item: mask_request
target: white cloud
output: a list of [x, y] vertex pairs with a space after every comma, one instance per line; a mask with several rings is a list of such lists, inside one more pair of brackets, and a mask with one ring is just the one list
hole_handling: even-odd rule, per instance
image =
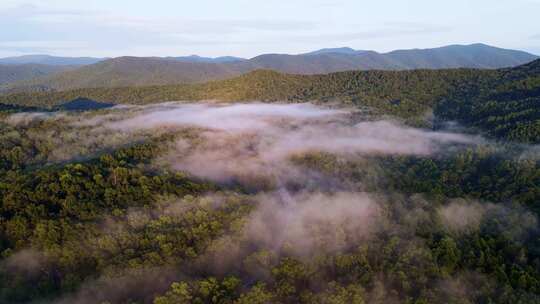
[[412, 128], [390, 121], [353, 121], [349, 111], [329, 109], [308, 104], [245, 104], [223, 105], [167, 103], [137, 108], [126, 118], [99, 123], [104, 127], [112, 130], [108, 133], [121, 132], [132, 132], [171, 129], [196, 128], [201, 129], [196, 142], [181, 138], [162, 161], [174, 168], [204, 178], [220, 182], [239, 181], [248, 185], [256, 184], [261, 180], [299, 181], [304, 177], [289, 163], [292, 157], [314, 152], [329, 153], [346, 157], [357, 155], [427, 155], [440, 152], [442, 146], [471, 144], [477, 139], [461, 134], [442, 132], [433, 132]]

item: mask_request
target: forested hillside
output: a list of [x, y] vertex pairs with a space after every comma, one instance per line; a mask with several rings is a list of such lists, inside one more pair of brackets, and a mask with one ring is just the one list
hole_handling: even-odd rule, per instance
[[538, 144], [540, 140], [538, 123], [540, 115], [539, 98], [540, 60], [512, 69], [490, 70], [476, 70], [466, 69], [444, 70], [384, 71], [345, 72], [324, 75], [299, 75], [281, 74], [270, 71], [256, 71], [236, 78], [202, 84], [120, 88], [107, 88], [85, 89], [50, 93], [16, 94], [0, 97], [0, 103], [49, 107], [80, 97], [85, 97], [99, 101], [118, 103], [143, 104], [174, 100], [275, 101], [304, 102], [308, 101], [329, 102], [336, 102], [359, 107], [368, 107], [381, 114], [393, 115], [404, 119], [413, 124], [423, 124], [427, 113], [434, 110], [437, 118], [444, 120], [455, 120], [467, 126], [475, 127], [492, 137]]
[[[325, 49], [305, 54], [292, 55], [288, 54], [263, 54], [250, 59], [242, 60], [232, 57], [219, 57], [215, 59], [194, 56], [190, 57], [121, 57], [108, 59], [89, 65], [60, 74], [42, 77], [16, 83], [2, 91], [6, 92], [57, 91], [83, 88], [164, 85], [187, 83], [201, 83], [213, 80], [226, 79], [257, 70], [265, 69], [285, 73], [312, 75], [346, 71], [434, 69], [467, 68], [490, 69], [513, 67], [528, 63], [539, 57], [522, 51], [502, 49], [482, 44], [471, 45], [452, 45], [438, 48], [402, 50], [385, 53], [380, 53], [373, 51], [358, 51], [343, 49]], [[72, 62], [78, 62], [85, 58], [73, 58]], [[66, 60], [58, 57], [59, 61]]]
[[227, 78], [241, 74], [244, 70], [231, 67], [221, 64], [184, 62], [171, 59], [124, 57], [110, 59], [50, 77], [32, 79], [24, 82], [17, 83], [14, 88], [8, 87], [7, 91], [17, 91], [64, 90], [78, 88], [141, 86], [151, 84], [165, 85], [166, 84], [189, 83]]
[[[537, 145], [540, 141], [540, 60], [513, 69], [481, 70], [476, 69], [344, 72], [324, 75], [293, 75], [261, 70], [228, 80], [192, 85], [82, 89], [69, 91], [2, 96], [0, 111], [0, 302], [11, 303], [239, 303], [538, 303], [540, 299], [540, 239], [538, 221], [540, 214], [540, 159]], [[160, 102], [173, 100], [199, 101], [195, 104]], [[226, 106], [214, 101], [231, 101]]]
[[451, 96], [445, 98], [436, 108], [436, 113], [444, 118], [460, 121], [467, 125], [476, 127], [487, 132], [490, 136], [531, 143], [540, 143], [540, 61], [538, 60], [529, 64], [512, 69], [500, 70], [497, 76], [484, 85], [472, 91], [459, 91]]
[[54, 66], [38, 64], [30, 64], [10, 65], [6, 65], [0, 64], [0, 90], [5, 86], [12, 83], [20, 81], [27, 80], [39, 77], [69, 70], [75, 68], [72, 66]]

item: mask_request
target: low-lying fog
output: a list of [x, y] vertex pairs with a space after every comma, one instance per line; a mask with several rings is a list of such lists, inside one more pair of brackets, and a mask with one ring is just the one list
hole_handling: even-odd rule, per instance
[[331, 109], [308, 104], [237, 104], [233, 105], [179, 104], [169, 103], [131, 109], [129, 117], [109, 117], [109, 121], [100, 121], [103, 127], [118, 132], [131, 132], [169, 129], [198, 128], [197, 139], [180, 137], [163, 159], [174, 168], [196, 176], [220, 182], [252, 180], [262, 176], [276, 176], [280, 179], [297, 178], [303, 174], [296, 171], [289, 161], [291, 157], [313, 152], [320, 152], [341, 155], [429, 155], [449, 146], [471, 144], [476, 140], [472, 136], [455, 133], [428, 131], [405, 126], [396, 121], [384, 120], [368, 120], [354, 111], [345, 109]]
[[376, 120], [352, 109], [332, 109], [309, 104], [205, 104], [166, 103], [146, 106], [120, 106], [108, 111], [87, 114], [39, 113], [25, 113], [12, 115], [6, 119], [7, 123], [18, 126], [24, 126], [36, 121], [51, 120], [70, 127], [55, 133], [38, 134], [38, 140], [45, 137], [56, 143], [49, 157], [50, 161], [64, 161], [109, 148], [117, 147], [146, 137], [189, 130], [193, 136], [178, 136], [161, 162], [196, 176], [219, 182], [248, 180], [262, 176], [279, 176], [283, 178], [297, 178], [300, 173], [295, 171], [289, 161], [292, 157], [308, 153], [319, 152], [345, 156], [372, 155], [415, 155], [424, 156], [442, 152], [454, 146], [461, 146], [477, 142], [480, 138], [452, 132], [437, 132], [409, 127], [393, 120]]
[[[379, 120], [351, 109], [322, 107], [311, 104], [205, 104], [166, 103], [146, 106], [123, 106], [97, 112], [73, 114], [15, 114], [6, 118], [4, 123], [23, 128], [37, 122], [57, 123], [54, 130], [32, 131], [31, 136], [37, 140], [48, 140], [53, 142], [48, 161], [63, 161], [92, 156], [101, 151], [164, 134], [173, 134], [173, 140], [163, 144], [163, 152], [154, 162], [154, 166], [181, 171], [195, 177], [225, 185], [232, 184], [255, 190], [257, 194], [248, 197], [257, 206], [244, 223], [244, 231], [235, 234], [222, 236], [214, 242], [200, 260], [210, 272], [225, 273], [241, 266], [237, 264], [255, 250], [266, 249], [278, 255], [285, 249], [303, 258], [321, 251], [332, 252], [344, 250], [370, 241], [378, 230], [409, 239], [408, 246], [423, 248], [423, 243], [414, 237], [415, 226], [422, 221], [439, 221], [452, 233], [459, 234], [477, 230], [494, 215], [509, 218], [498, 223], [500, 232], [504, 231], [517, 241], [529, 230], [537, 226], [536, 217], [525, 210], [512, 210], [490, 204], [462, 200], [450, 202], [445, 206], [433, 206], [420, 197], [406, 198], [392, 198], [393, 193], [365, 193], [357, 188], [347, 188], [320, 170], [299, 166], [294, 160], [310, 154], [326, 154], [352, 160], [384, 155], [425, 157], [450, 153], [455, 149], [471, 146], [483, 141], [481, 137], [452, 132], [436, 131], [409, 127], [396, 120]], [[92, 283], [74, 296], [81, 303], [93, 303]], [[14, 255], [10, 261], [18, 266], [26, 256]], [[176, 204], [183, 210], [185, 203], [179, 198]], [[129, 219], [119, 225], [129, 226]], [[518, 228], [515, 222], [525, 223]], [[110, 288], [111, 295], [116, 292], [114, 288]], [[145, 282], [149, 287], [154, 282]], [[60, 303], [71, 302], [70, 298]]]

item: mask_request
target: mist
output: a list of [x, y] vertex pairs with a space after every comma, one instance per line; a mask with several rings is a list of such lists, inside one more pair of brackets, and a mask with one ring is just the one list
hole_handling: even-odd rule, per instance
[[[538, 228], [537, 217], [524, 208], [466, 199], [436, 199], [413, 193], [405, 194], [380, 186], [368, 194], [360, 177], [348, 177], [331, 160], [337, 159], [344, 166], [355, 162], [360, 168], [355, 173], [371, 172], [375, 180], [386, 178], [376, 170], [376, 157], [441, 157], [485, 142], [483, 137], [446, 130], [436, 131], [411, 127], [398, 120], [375, 118], [352, 109], [325, 107], [312, 104], [210, 104], [167, 103], [145, 106], [124, 106], [102, 111], [77, 114], [33, 115], [12, 115], [5, 120], [9, 124], [19, 126], [50, 121], [61, 121], [61, 126], [48, 132], [31, 130], [26, 134], [35, 141], [49, 140], [54, 143], [45, 158], [51, 162], [93, 157], [104, 151], [167, 135], [167, 140], [157, 141], [160, 152], [153, 156], [150, 168], [186, 174], [196, 180], [216, 184], [223, 192], [207, 193], [198, 197], [160, 197], [143, 208], [132, 208], [102, 217], [94, 233], [76, 244], [92, 259], [103, 260], [130, 246], [140, 246], [133, 240], [164, 223], [175, 229], [177, 238], [185, 231], [205, 228], [184, 226], [198, 216], [221, 212], [235, 214], [212, 239], [187, 255], [178, 248], [163, 247], [179, 256], [168, 256], [166, 268], [135, 268], [119, 273], [122, 266], [114, 261], [102, 268], [102, 276], [87, 280], [73, 293], [53, 303], [94, 303], [95, 299], [121, 301], [132, 296], [148, 301], [150, 294], [163, 293], [172, 282], [180, 280], [188, 282], [197, 280], [197, 273], [214, 275], [219, 278], [233, 273], [246, 281], [259, 280], [272, 285], [270, 269], [285, 257], [292, 257], [304, 263], [314, 263], [318, 257], [332, 255], [363, 254], [377, 262], [377, 253], [384, 252], [424, 270], [435, 260], [429, 244], [417, 234], [425, 226], [457, 238], [477, 233], [502, 235], [510, 241], [519, 244]], [[39, 251], [23, 249], [10, 257], [7, 264], [12, 272], [32, 276], [48, 264]], [[424, 284], [439, 285], [450, 296], [473, 297], [475, 291], [465, 287], [471, 282], [485, 281], [482, 276], [470, 273], [458, 274], [453, 278]], [[380, 273], [371, 286], [366, 287], [367, 299], [389, 300], [386, 290], [395, 290], [396, 279]], [[323, 292], [324, 279], [313, 277], [309, 282], [317, 292]], [[304, 165], [301, 160], [311, 157], [315, 160], [312, 166]], [[162, 237], [168, 230], [155, 235]]]
[[16, 126], [24, 126], [36, 122], [52, 119], [63, 116], [63, 115], [59, 113], [39, 112], [29, 112], [27, 113], [17, 113], [9, 115], [5, 120], [6, 123]]
[[[191, 129], [197, 130], [197, 143], [182, 137], [173, 145], [168, 158], [174, 168], [187, 171], [199, 177], [220, 181], [247, 173], [264, 170], [268, 171], [270, 167], [277, 167], [292, 156], [313, 152], [324, 152], [343, 155], [365, 154], [404, 155], [430, 155], [449, 145], [465, 145], [478, 142], [480, 138], [453, 132], [436, 132], [408, 127], [397, 121], [385, 120], [372, 121], [366, 116], [355, 110], [344, 108], [328, 108], [307, 103], [301, 104], [265, 104], [259, 103], [239, 104], [168, 103], [143, 106], [118, 106], [106, 111], [83, 113], [21, 113], [9, 115], [4, 122], [17, 127], [33, 124], [45, 124], [51, 129], [53, 121], [70, 128], [52, 129], [34, 134], [34, 140], [62, 141], [51, 145], [48, 161], [54, 162], [87, 157], [98, 152], [167, 133], [173, 133]], [[202, 166], [197, 164], [213, 162], [212, 168]], [[175, 158], [187, 159], [182, 162]]]
[[502, 203], [496, 204], [488, 202], [481, 202], [462, 199], [456, 199], [439, 208], [437, 212], [446, 228], [451, 232], [460, 234], [480, 232], [483, 228], [485, 234], [499, 235], [503, 235], [509, 239], [519, 242], [538, 229], [538, 219], [533, 213], [520, 206], [514, 206]]
[[127, 118], [116, 117], [107, 122], [100, 121], [103, 127], [118, 132], [137, 132], [141, 130], [168, 130], [172, 132], [189, 128], [198, 130], [195, 138], [179, 137], [171, 147], [168, 154], [159, 160], [177, 170], [187, 172], [194, 176], [222, 183], [233, 182], [245, 183], [261, 181], [275, 183], [279, 180], [314, 178], [317, 174], [310, 172], [301, 172], [289, 161], [293, 157], [313, 153], [328, 153], [336, 155], [357, 157], [363, 155], [413, 155], [424, 156], [438, 153], [449, 147], [468, 145], [478, 142], [479, 138], [463, 134], [448, 132], [438, 132], [408, 127], [397, 121], [383, 120], [373, 121], [355, 111], [344, 108], [336, 109], [307, 104], [188, 104], [169, 103], [160, 105], [132, 108]]

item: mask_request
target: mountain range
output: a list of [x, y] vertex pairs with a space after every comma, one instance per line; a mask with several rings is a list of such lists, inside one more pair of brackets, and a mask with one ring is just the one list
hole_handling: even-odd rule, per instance
[[46, 55], [23, 55], [25, 56], [8, 57], [4, 58], [0, 58], [0, 65], [10, 65], [33, 64], [37, 64], [59, 66], [79, 66], [93, 64], [106, 59], [107, 58], [81, 57], [61, 57]]
[[19, 63], [42, 63], [47, 62], [49, 66], [62, 67], [66, 70], [54, 70], [24, 77], [12, 77], [13, 81], [5, 81], [1, 91], [8, 93], [27, 91], [58, 91], [81, 88], [162, 85], [184, 83], [196, 83], [229, 78], [257, 70], [264, 69], [293, 74], [323, 74], [351, 70], [399, 70], [465, 68], [492, 69], [517, 66], [535, 60], [538, 56], [521, 51], [498, 48], [482, 44], [452, 45], [438, 48], [424, 49], [398, 50], [386, 53], [348, 48], [329, 48], [297, 55], [281, 54], [265, 54], [249, 59], [234, 57], [222, 57], [212, 58], [196, 56], [174, 57], [140, 57], [96, 58], [72, 58], [45, 56], [28, 56], [0, 59], [0, 79], [8, 79], [3, 70], [9, 67], [13, 70], [19, 67], [23, 69], [24, 65], [13, 65]]
[[224, 56], [212, 58], [210, 57], [203, 57], [196, 55], [190, 55], [192, 56], [170, 57], [165, 57], [165, 59], [169, 59], [181, 62], [204, 63], [225, 63], [238, 62], [245, 61], [248, 59], [238, 57], [230, 56]]
[[303, 75], [285, 74], [268, 70], [258, 70], [225, 80], [204, 83], [109, 88], [105, 87], [34, 93], [29, 92], [0, 96], [0, 103], [13, 106], [26, 106], [53, 109], [67, 103], [71, 107], [95, 107], [88, 100], [113, 104], [123, 103], [132, 104], [158, 103], [168, 101], [188, 100], [192, 101], [215, 100], [229, 102], [257, 100], [263, 102], [310, 102], [340, 104], [370, 109], [371, 113], [398, 117], [413, 125], [425, 126], [427, 119], [426, 113], [433, 113], [435, 118], [431, 123], [437, 124], [438, 120], [459, 122], [463, 126], [482, 131], [487, 137], [536, 144], [540, 144], [540, 58], [530, 63], [513, 68], [491, 69], [432, 69], [397, 71], [351, 71], [320, 75]]
[[42, 64], [27, 63], [29, 64], [11, 65], [0, 65], [0, 86], [3, 85], [19, 81], [26, 80], [43, 76], [66, 71], [77, 68], [73, 66], [46, 65]]

